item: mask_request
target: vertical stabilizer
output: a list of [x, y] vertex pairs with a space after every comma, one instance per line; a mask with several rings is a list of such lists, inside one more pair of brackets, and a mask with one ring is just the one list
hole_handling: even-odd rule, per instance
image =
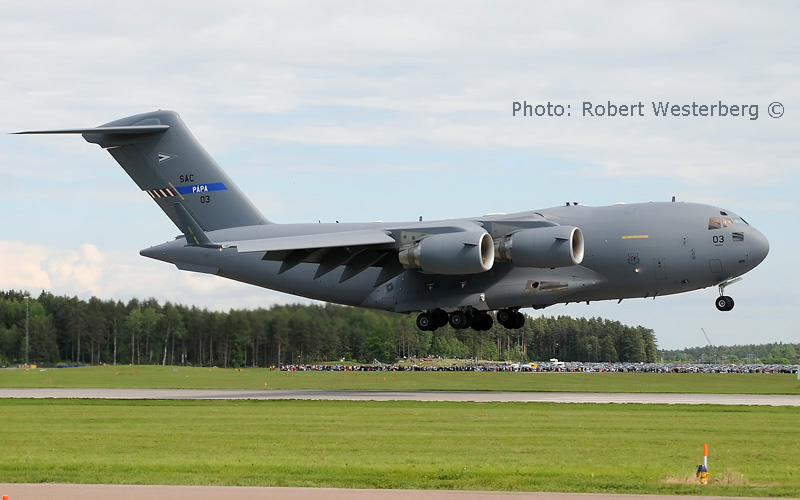
[[156, 111], [125, 118], [109, 123], [95, 129], [81, 130], [82, 135], [88, 142], [97, 144], [107, 150], [142, 190], [146, 192], [183, 232], [186, 228], [182, 220], [187, 218], [178, 207], [183, 208], [203, 231], [270, 223], [264, 217], [197, 141], [177, 114], [172, 111]]

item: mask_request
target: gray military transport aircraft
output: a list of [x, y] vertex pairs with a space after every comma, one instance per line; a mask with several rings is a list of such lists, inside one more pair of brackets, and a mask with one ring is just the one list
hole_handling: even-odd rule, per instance
[[729, 312], [735, 303], [723, 291], [764, 260], [770, 247], [765, 236], [731, 211], [707, 205], [674, 202], [623, 204], [595, 208], [570, 202], [560, 207], [517, 213], [449, 220], [404, 222], [279, 224], [268, 221], [199, 144], [175, 111], [157, 111], [124, 118], [95, 128], [20, 132], [24, 134], [75, 133], [107, 150], [135, 182], [162, 209], [183, 234], [171, 241], [142, 250], [141, 255], [176, 265], [181, 270], [206, 273], [309, 298], [348, 305], [406, 313], [418, 312], [417, 327], [431, 331], [448, 324], [455, 328], [489, 329], [494, 322], [490, 310], [505, 328], [520, 328], [525, 322], [520, 307], [542, 308], [560, 303], [662, 296], [717, 286], [720, 294], [715, 307]]

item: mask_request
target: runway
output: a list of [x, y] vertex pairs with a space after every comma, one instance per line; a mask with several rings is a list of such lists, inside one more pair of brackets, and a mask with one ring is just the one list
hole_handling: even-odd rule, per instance
[[0, 494], [9, 496], [9, 500], [31, 500], [77, 498], [84, 500], [104, 500], [111, 498], [118, 500], [137, 500], [145, 498], [158, 498], [162, 500], [245, 500], [278, 498], [282, 500], [392, 500], [411, 498], [419, 500], [631, 500], [732, 500], [738, 497], [669, 495], [595, 494], [533, 492], [506, 492], [439, 490], [386, 490], [319, 488], [192, 486], [107, 485], [40, 484], [0, 484]]
[[449, 391], [375, 391], [353, 390], [241, 390], [219, 389], [15, 389], [0, 389], [0, 398], [140, 399], [169, 400], [203, 399], [313, 400], [371, 401], [437, 401], [460, 402], [525, 402], [582, 403], [657, 404], [680, 404], [699, 405], [704, 404], [727, 405], [788, 406], [800, 406], [800, 395], [728, 394], [617, 393], [535, 392]]

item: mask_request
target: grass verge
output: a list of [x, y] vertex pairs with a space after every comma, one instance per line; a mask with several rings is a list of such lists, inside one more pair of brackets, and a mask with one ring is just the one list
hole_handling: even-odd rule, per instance
[[232, 369], [156, 366], [99, 366], [79, 368], [30, 370], [0, 370], [0, 387], [131, 388], [198, 388], [221, 389], [263, 389], [266, 385], [268, 389], [407, 390], [471, 390], [573, 392], [764, 394], [800, 394], [800, 382], [793, 374], [691, 374], [625, 373], [550, 373], [426, 372], [283, 372], [264, 369], [246, 369], [239, 371]]
[[[800, 434], [800, 412], [791, 407], [752, 407], [583, 404], [299, 401], [192, 401], [0, 400], [0, 450], [0, 478], [6, 482], [68, 482], [73, 483], [251, 485], [369, 488], [403, 488], [751, 496], [800, 496]], [[709, 443], [710, 485], [702, 487], [690, 479], [702, 457], [702, 443]]]

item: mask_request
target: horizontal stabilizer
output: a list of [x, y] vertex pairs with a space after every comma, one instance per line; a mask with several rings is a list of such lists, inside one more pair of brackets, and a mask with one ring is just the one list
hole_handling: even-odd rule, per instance
[[289, 250], [327, 248], [336, 247], [393, 244], [395, 240], [385, 232], [380, 230], [358, 230], [340, 232], [304, 235], [250, 240], [231, 242], [226, 242], [226, 245], [231, 247], [236, 246], [239, 253], [280, 251]]
[[13, 133], [22, 135], [29, 134], [100, 134], [104, 135], [125, 134], [145, 134], [162, 133], [169, 129], [169, 125], [162, 125], [119, 126], [90, 128], [68, 129], [41, 130], [17, 132]]

